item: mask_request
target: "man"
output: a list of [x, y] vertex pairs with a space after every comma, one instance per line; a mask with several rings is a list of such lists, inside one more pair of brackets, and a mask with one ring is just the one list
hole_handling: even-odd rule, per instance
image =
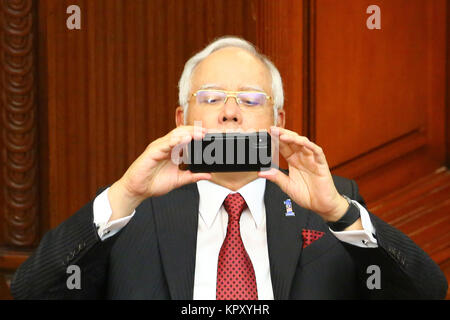
[[[285, 118], [281, 78], [276, 68], [249, 43], [239, 38], [227, 37], [215, 41], [188, 61], [180, 80], [180, 105], [175, 111], [176, 129], [151, 143], [120, 179], [57, 228], [47, 233], [34, 253], [16, 272], [11, 287], [14, 298], [198, 299], [278, 299], [445, 298], [447, 283], [438, 266], [406, 236], [367, 211], [354, 181], [331, 175], [322, 149], [306, 138], [284, 128]], [[176, 147], [203, 137], [207, 129], [223, 131], [268, 130], [273, 138], [279, 139], [279, 151], [290, 167], [287, 173], [274, 168], [263, 172], [195, 173], [180, 170], [171, 158]], [[66, 269], [71, 265], [80, 267], [81, 289], [68, 289]], [[202, 128], [192, 126], [195, 121], [201, 122]]]

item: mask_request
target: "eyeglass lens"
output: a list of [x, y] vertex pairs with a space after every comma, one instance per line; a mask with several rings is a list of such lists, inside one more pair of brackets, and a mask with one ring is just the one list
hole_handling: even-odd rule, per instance
[[[218, 91], [208, 91], [197, 91], [197, 103], [207, 105], [218, 105], [224, 103], [228, 95], [224, 92]], [[264, 93], [252, 92], [242, 92], [237, 94], [237, 102], [246, 106], [263, 106], [266, 101], [266, 96]]]

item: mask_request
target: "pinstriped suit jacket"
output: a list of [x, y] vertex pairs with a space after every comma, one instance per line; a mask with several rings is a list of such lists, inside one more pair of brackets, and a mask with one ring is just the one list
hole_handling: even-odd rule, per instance
[[[17, 299], [193, 299], [193, 294], [199, 197], [196, 184], [189, 184], [160, 197], [148, 198], [138, 207], [132, 220], [117, 234], [103, 242], [99, 238], [93, 222], [93, 200], [87, 204], [55, 229], [46, 233], [37, 249], [17, 270], [11, 283], [11, 293]], [[285, 216], [285, 206], [283, 202], [288, 197], [274, 184], [268, 180], [264, 198], [267, 217], [267, 237], [272, 284], [275, 299], [441, 299], [445, 297], [448, 283], [439, 268], [428, 255], [405, 235], [369, 212], [377, 233], [378, 248], [361, 248], [341, 242], [332, 235], [324, 221], [316, 214], [293, 203], [294, 217]], [[364, 205], [355, 182], [338, 176], [333, 176], [337, 190]], [[79, 265], [81, 272], [81, 289], [68, 290], [66, 282], [68, 278], [67, 267], [72, 264]], [[369, 289], [366, 284], [369, 276], [366, 269], [372, 264], [380, 267], [381, 289]], [[302, 228], [326, 232], [323, 236], [302, 250]]]

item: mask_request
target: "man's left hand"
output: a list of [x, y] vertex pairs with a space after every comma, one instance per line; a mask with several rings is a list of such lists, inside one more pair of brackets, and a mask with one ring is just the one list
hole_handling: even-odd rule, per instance
[[348, 203], [338, 192], [335, 186], [322, 148], [313, 143], [309, 139], [294, 132], [280, 127], [271, 127], [270, 133], [273, 139], [279, 139], [279, 152], [287, 161], [289, 168], [289, 176], [274, 167], [267, 171], [261, 171], [258, 175], [277, 184], [289, 197], [299, 205], [305, 208], [313, 211], [320, 215], [324, 220], [333, 222], [338, 220], [344, 215], [348, 208]]

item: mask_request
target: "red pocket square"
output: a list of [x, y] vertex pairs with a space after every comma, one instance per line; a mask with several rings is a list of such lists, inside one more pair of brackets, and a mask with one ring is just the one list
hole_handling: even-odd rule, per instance
[[324, 234], [324, 232], [314, 230], [304, 229], [302, 230], [303, 244], [303, 248], [307, 247], [308, 246], [315, 241], [321, 238]]

